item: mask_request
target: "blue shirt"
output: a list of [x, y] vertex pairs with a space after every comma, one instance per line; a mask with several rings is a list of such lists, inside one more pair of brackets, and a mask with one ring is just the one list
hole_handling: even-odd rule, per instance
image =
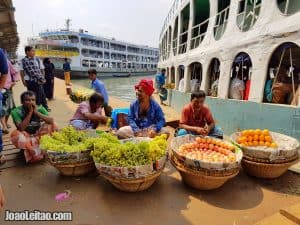
[[138, 100], [134, 101], [130, 106], [130, 108], [128, 118], [128, 122], [134, 132], [138, 132], [141, 129], [147, 128], [151, 126], [154, 126], [156, 132], [160, 132], [161, 128], [165, 125], [165, 121], [164, 114], [159, 104], [152, 99], [150, 99], [150, 107], [145, 118], [140, 118], [139, 114], [140, 108], [140, 104]]
[[71, 70], [70, 63], [69, 62], [65, 62], [63, 65], [63, 70], [66, 72], [70, 72]]
[[159, 86], [165, 85], [166, 76], [162, 74], [157, 74], [155, 80], [155, 81], [158, 87]]
[[1, 75], [4, 74], [6, 75], [8, 72], [8, 68], [7, 59], [5, 54], [1, 48], [0, 49], [0, 71]]
[[104, 83], [98, 79], [97, 79], [93, 81], [92, 80], [91, 86], [96, 92], [102, 95], [104, 99], [104, 103], [108, 104], [108, 96]]

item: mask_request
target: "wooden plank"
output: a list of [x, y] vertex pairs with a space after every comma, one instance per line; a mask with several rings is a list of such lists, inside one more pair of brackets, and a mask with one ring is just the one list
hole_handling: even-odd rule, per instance
[[5, 155], [5, 157], [6, 161], [15, 160], [23, 159], [24, 157], [24, 155], [19, 153], [15, 154], [11, 154]]
[[2, 151], [3, 155], [16, 154], [18, 153], [22, 154], [20, 149], [15, 148], [10, 150], [4, 150], [3, 153]]
[[13, 145], [5, 145], [7, 146], [3, 146], [3, 151], [6, 151], [15, 149], [17, 148]]

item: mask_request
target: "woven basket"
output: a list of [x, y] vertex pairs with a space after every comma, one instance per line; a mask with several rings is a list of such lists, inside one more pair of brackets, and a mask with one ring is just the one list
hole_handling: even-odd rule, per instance
[[95, 170], [95, 165], [93, 161], [89, 162], [80, 163], [68, 164], [54, 164], [50, 162], [50, 164], [56, 168], [62, 175], [67, 176], [82, 176], [87, 174]]
[[101, 173], [100, 175], [107, 180], [115, 187], [119, 190], [126, 192], [138, 192], [143, 191], [151, 187], [160, 175], [161, 175], [162, 171], [162, 170], [159, 171], [149, 176], [143, 178], [133, 179], [125, 179], [117, 178], [110, 176], [106, 174]]
[[288, 158], [283, 159], [279, 159], [272, 161], [265, 159], [261, 159], [252, 157], [245, 155], [244, 154], [243, 159], [253, 162], [269, 164], [277, 164], [286, 163], [297, 160], [298, 158], [298, 154], [295, 155]]
[[289, 162], [273, 164], [267, 163], [263, 163], [250, 161], [244, 158], [242, 161], [242, 166], [246, 173], [247, 173], [252, 176], [260, 178], [271, 179], [277, 178], [284, 174], [288, 169], [291, 166], [299, 160], [295, 159], [295, 160]]
[[239, 170], [237, 169], [225, 172], [223, 171], [218, 171], [220, 172], [214, 171], [210, 173], [215, 175], [207, 175], [207, 171], [198, 171], [188, 168], [176, 161], [176, 158], [172, 157], [170, 160], [172, 165], [178, 170], [181, 175], [183, 182], [189, 186], [199, 190], [211, 190], [216, 189], [220, 187], [225, 184], [228, 180], [236, 176], [239, 172]]

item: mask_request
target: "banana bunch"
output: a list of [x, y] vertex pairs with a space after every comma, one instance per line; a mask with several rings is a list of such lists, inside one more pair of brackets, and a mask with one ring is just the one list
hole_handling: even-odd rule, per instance
[[85, 88], [82, 88], [75, 90], [71, 93], [70, 98], [73, 102], [78, 103], [80, 103], [84, 101], [87, 101], [94, 92], [94, 90]]

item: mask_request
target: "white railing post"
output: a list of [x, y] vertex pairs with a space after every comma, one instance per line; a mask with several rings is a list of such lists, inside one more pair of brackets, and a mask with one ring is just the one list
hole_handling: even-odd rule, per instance
[[189, 66], [185, 66], [184, 69], [184, 91], [185, 93], [189, 93], [191, 90], [191, 73], [190, 68]]
[[189, 22], [188, 31], [187, 44], [186, 51], [189, 51], [191, 48], [192, 32], [192, 30], [194, 22], [194, 9], [195, 5], [194, 4], [194, 0], [191, 0], [190, 3], [190, 15]]
[[178, 19], [178, 27], [177, 42], [177, 47], [176, 51], [177, 49], [176, 55], [180, 54], [179, 53], [180, 43], [180, 36], [182, 25], [182, 19], [181, 12], [179, 12]]

